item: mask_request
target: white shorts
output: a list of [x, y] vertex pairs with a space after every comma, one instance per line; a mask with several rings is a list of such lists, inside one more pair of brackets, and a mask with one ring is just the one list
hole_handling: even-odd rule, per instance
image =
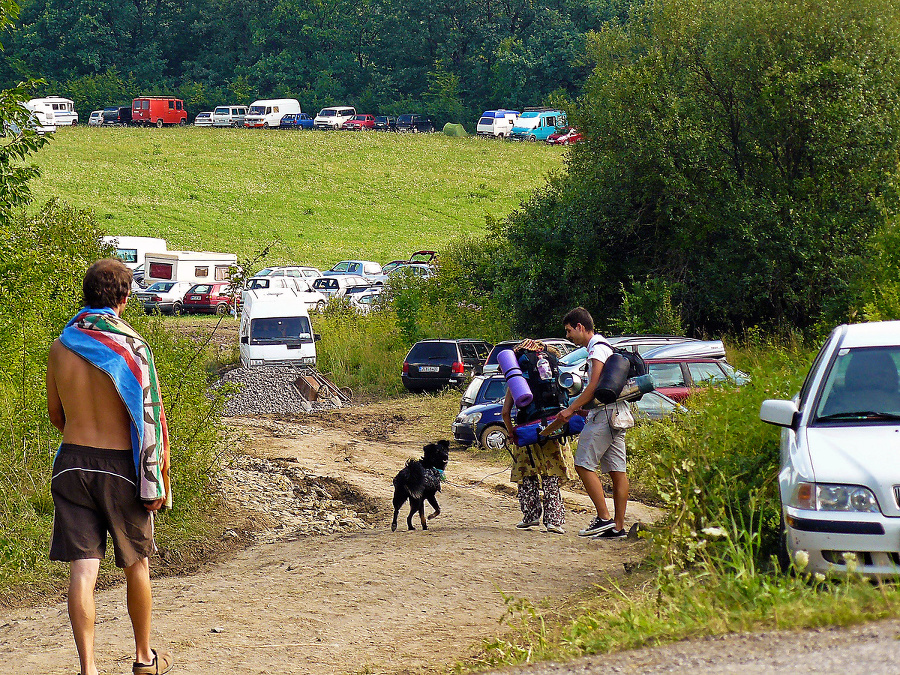
[[584, 427], [579, 436], [574, 461], [575, 467], [581, 467], [597, 473], [599, 468], [601, 473], [626, 472], [626, 457], [625, 430], [612, 429], [607, 418], [606, 410], [602, 408], [589, 414]]

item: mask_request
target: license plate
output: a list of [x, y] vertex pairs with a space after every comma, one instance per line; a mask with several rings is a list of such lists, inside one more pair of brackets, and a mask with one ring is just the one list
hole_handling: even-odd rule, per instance
[[435, 373], [439, 372], [439, 367], [437, 366], [420, 366], [419, 368], [419, 372], [431, 373]]
[[195, 300], [197, 301], [201, 300], [201, 296], [195, 295], [193, 295], [189, 297], [191, 300]]

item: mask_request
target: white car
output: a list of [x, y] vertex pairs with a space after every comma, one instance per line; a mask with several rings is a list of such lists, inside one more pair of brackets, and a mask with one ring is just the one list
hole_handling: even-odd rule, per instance
[[193, 282], [175, 281], [158, 281], [149, 286], [146, 290], [133, 293], [133, 297], [143, 304], [145, 312], [149, 314], [156, 312], [179, 315], [183, 312], [183, 297], [194, 284]]
[[201, 112], [197, 114], [193, 122], [193, 126], [213, 126], [213, 114], [210, 110], [209, 112]]
[[88, 121], [88, 126], [101, 126], [103, 122], [103, 110], [96, 110], [91, 112]]
[[381, 295], [381, 288], [376, 289], [367, 289], [358, 293], [352, 293], [347, 296], [356, 312], [363, 315], [366, 315], [373, 311], [377, 298]]
[[312, 288], [330, 297], [341, 297], [347, 295], [350, 288], [365, 287], [371, 286], [370, 282], [362, 276], [349, 274], [342, 274], [331, 276], [323, 276], [312, 281]]
[[253, 276], [287, 276], [313, 278], [317, 278], [322, 276], [321, 271], [314, 267], [296, 266], [273, 266], [262, 269]]
[[333, 107], [323, 108], [314, 119], [314, 128], [322, 130], [331, 130], [340, 129], [344, 123], [357, 114], [355, 108], [346, 106]]
[[311, 287], [308, 279], [301, 277], [278, 275], [261, 276], [257, 275], [246, 281], [245, 291], [255, 291], [257, 296], [270, 295], [282, 295], [286, 297], [299, 297], [306, 305], [308, 311], [321, 311], [325, 308], [328, 298], [325, 294]]
[[779, 484], [782, 507], [784, 544], [789, 555], [809, 572], [854, 570], [869, 577], [895, 577], [900, 571], [900, 367], [900, 321], [843, 325], [834, 329], [814, 361], [800, 392], [791, 400], [765, 400], [759, 412], [761, 420], [782, 427]]

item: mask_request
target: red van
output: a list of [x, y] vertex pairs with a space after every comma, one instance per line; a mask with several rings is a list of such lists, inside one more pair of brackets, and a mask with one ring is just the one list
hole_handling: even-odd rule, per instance
[[149, 96], [134, 99], [132, 107], [132, 123], [142, 125], [154, 124], [160, 128], [167, 124], [186, 125], [187, 115], [182, 99], [163, 97]]

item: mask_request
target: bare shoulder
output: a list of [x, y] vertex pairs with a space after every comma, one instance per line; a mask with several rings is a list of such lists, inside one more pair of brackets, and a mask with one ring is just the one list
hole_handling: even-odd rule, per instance
[[48, 352], [48, 356], [50, 360], [54, 360], [58, 359], [63, 352], [66, 351], [66, 347], [62, 343], [58, 337], [51, 345]]

